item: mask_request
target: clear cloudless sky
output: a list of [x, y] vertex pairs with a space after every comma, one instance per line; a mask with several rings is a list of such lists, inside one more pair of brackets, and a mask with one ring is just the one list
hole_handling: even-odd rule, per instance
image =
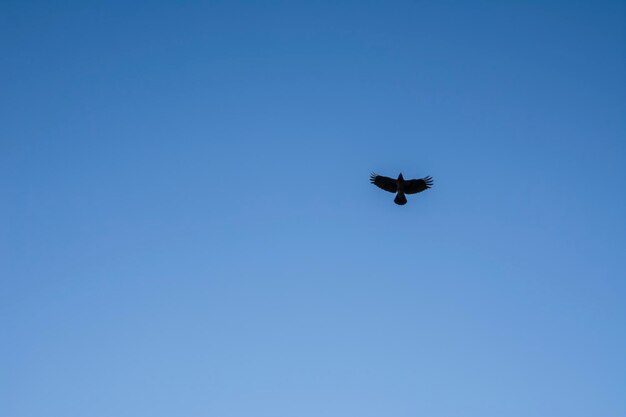
[[[324, 1], [38, 2], [3, 0], [0, 5], [0, 417], [459, 417], [625, 417], [626, 408], [626, 4], [622, 1]], [[368, 183], [370, 171], [389, 176], [434, 177], [434, 188], [396, 207], [392, 196]]]

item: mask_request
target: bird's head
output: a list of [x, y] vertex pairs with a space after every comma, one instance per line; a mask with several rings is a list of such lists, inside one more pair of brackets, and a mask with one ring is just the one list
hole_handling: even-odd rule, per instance
[[398, 181], [403, 181], [404, 179], [402, 173], [400, 173], [398, 177]]

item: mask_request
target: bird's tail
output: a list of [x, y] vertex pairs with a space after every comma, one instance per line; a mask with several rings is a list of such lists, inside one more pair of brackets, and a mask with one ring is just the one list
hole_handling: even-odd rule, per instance
[[395, 203], [399, 205], [403, 205], [407, 203], [407, 200], [404, 193], [402, 192], [398, 192], [394, 200]]

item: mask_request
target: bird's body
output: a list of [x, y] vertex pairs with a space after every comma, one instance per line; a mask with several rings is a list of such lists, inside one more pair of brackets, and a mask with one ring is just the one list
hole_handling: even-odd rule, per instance
[[388, 177], [382, 176], [372, 173], [370, 177], [371, 183], [386, 191], [396, 193], [396, 196], [394, 202], [399, 205], [403, 205], [407, 203], [406, 194], [413, 194], [421, 192], [431, 187], [433, 183], [432, 179], [430, 176], [420, 179], [405, 180], [401, 172], [396, 180]]

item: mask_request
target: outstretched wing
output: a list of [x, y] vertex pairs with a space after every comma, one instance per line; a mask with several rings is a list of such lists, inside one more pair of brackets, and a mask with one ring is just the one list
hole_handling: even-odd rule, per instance
[[409, 180], [404, 182], [404, 192], [407, 194], [413, 194], [418, 193], [430, 188], [433, 184], [433, 179], [429, 176], [421, 179], [417, 179]]
[[395, 193], [397, 190], [397, 181], [391, 178], [383, 176], [377, 175], [373, 172], [370, 177], [371, 183], [386, 191]]

